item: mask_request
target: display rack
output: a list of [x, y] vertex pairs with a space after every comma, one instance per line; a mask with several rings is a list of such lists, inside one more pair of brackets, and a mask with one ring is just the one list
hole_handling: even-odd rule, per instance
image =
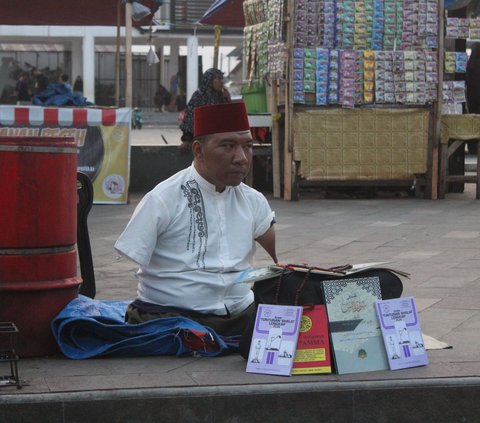
[[[425, 197], [437, 198], [438, 167], [443, 74], [443, 60], [438, 57], [443, 48], [443, 0], [287, 0], [274, 3], [283, 10], [276, 15], [284, 17], [285, 27], [276, 33], [276, 39], [267, 39], [267, 74], [272, 82], [270, 98], [277, 98], [276, 105], [283, 118], [283, 126], [277, 130], [283, 135], [279, 142], [281, 146], [283, 197], [288, 200], [298, 198], [298, 189], [305, 185], [412, 185], [419, 176], [425, 186]], [[252, 63], [255, 55], [249, 54], [247, 62]], [[259, 65], [251, 69], [265, 69]]]

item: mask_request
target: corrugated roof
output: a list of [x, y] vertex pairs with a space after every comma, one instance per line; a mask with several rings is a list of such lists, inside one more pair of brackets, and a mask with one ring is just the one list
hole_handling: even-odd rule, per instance
[[[0, 0], [0, 25], [67, 25], [90, 26], [117, 26], [117, 7], [120, 0]], [[154, 0], [142, 0], [142, 4], [150, 8], [154, 11], [158, 10]], [[151, 16], [139, 22], [134, 22], [134, 26], [149, 25], [151, 20]], [[124, 8], [122, 4], [121, 11], [121, 25], [124, 25]]]

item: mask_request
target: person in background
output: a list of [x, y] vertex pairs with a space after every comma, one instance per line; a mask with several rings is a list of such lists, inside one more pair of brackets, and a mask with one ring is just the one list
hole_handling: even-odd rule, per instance
[[75, 79], [73, 87], [73, 92], [74, 92], [78, 94], [83, 95], [83, 81], [81, 76], [79, 74]]
[[244, 102], [231, 103], [202, 106], [195, 109], [194, 118], [193, 164], [158, 185], [143, 198], [135, 210], [127, 226], [115, 244], [115, 250], [139, 264], [137, 298], [127, 307], [126, 322], [138, 323], [163, 317], [186, 317], [212, 329], [222, 336], [241, 335], [255, 312], [253, 293], [248, 284], [238, 282], [241, 273], [250, 268], [256, 242], [263, 247], [276, 264], [274, 215], [264, 195], [242, 182], [249, 170], [252, 159], [252, 138]]
[[173, 102], [175, 102], [178, 94], [179, 94], [180, 73], [178, 72], [172, 76], [170, 80], [170, 92], [172, 99]]
[[69, 91], [70, 92], [72, 91], [72, 87], [68, 82], [69, 78], [67, 74], [61, 74], [59, 78], [59, 83], [65, 87], [65, 89]]
[[[186, 104], [186, 96], [184, 92], [182, 90], [177, 96], [175, 100], [176, 108], [177, 111], [180, 112], [185, 110]], [[182, 121], [183, 123], [183, 118]]]
[[[466, 74], [466, 92], [468, 113], [475, 114], [480, 114], [480, 43], [477, 42], [473, 44], [467, 65]], [[472, 154], [477, 154], [477, 142], [467, 142], [468, 151]]]
[[181, 139], [183, 144], [182, 149], [190, 149], [193, 138], [194, 110], [198, 107], [211, 104], [217, 104], [231, 102], [230, 94], [223, 84], [223, 72], [215, 68], [209, 68], [203, 75], [203, 79], [200, 88], [194, 92], [186, 107], [183, 119], [180, 125], [182, 133]]
[[34, 85], [33, 94], [36, 95], [46, 90], [48, 86], [49, 82], [45, 75], [38, 68], [34, 67], [31, 71], [32, 77], [32, 81]]
[[32, 97], [32, 93], [30, 89], [29, 77], [27, 72], [22, 72], [16, 84], [15, 93], [17, 97], [17, 105], [24, 105], [31, 104]]
[[156, 92], [154, 98], [154, 102], [157, 107], [159, 112], [163, 112], [164, 107], [165, 105], [165, 108], [169, 106], [171, 99], [171, 95], [169, 91], [161, 84], [159, 84], [159, 88]]

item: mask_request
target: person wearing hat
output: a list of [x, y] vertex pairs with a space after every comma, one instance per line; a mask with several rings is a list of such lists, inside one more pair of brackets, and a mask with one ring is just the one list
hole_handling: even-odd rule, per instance
[[139, 264], [137, 298], [128, 307], [126, 319], [129, 323], [139, 323], [153, 318], [183, 316], [209, 327], [222, 336], [241, 335], [255, 311], [253, 294], [248, 284], [237, 282], [241, 272], [250, 268], [256, 241], [264, 248], [276, 264], [274, 215], [265, 197], [259, 192], [243, 183], [252, 162], [252, 139], [245, 105], [242, 101], [198, 107], [194, 114], [194, 140], [192, 144], [193, 164], [159, 184], [142, 199], [115, 245], [116, 250]]

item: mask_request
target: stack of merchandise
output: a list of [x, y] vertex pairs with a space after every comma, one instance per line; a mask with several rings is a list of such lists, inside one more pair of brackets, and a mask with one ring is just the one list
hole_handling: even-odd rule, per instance
[[253, 25], [264, 22], [268, 19], [266, 13], [268, 5], [266, 0], [245, 0], [243, 3], [244, 16], [245, 20], [245, 26]]
[[269, 0], [268, 7], [268, 17], [267, 21], [268, 29], [267, 64], [267, 72], [272, 80], [283, 80], [286, 78], [288, 57], [288, 50], [283, 39], [283, 0]]
[[340, 64], [340, 50], [329, 50], [329, 67], [328, 90], [328, 104], [339, 104], [339, 100], [340, 98], [339, 94], [339, 90], [340, 82], [339, 84], [340, 76], [339, 72]]
[[354, 50], [342, 50], [340, 53], [340, 60], [342, 72], [342, 76], [340, 82], [340, 102], [344, 107], [348, 107], [353, 108], [355, 104], [355, 84], [357, 72], [356, 67], [356, 56]]
[[249, 82], [261, 80], [265, 77], [267, 72], [268, 56], [267, 58], [268, 44], [268, 27], [266, 22], [248, 26], [244, 27], [244, 55], [247, 65], [248, 63], [247, 74], [247, 78]]
[[364, 50], [364, 59], [363, 63], [364, 67], [364, 103], [369, 104], [374, 102], [375, 80], [375, 53], [370, 50]]
[[305, 93], [303, 84], [305, 79], [304, 76], [304, 48], [295, 48], [293, 54], [294, 55], [293, 62], [293, 101], [299, 103], [305, 103]]
[[455, 104], [462, 103], [466, 101], [465, 92], [465, 81], [444, 81], [443, 84], [443, 102], [447, 104]]
[[[423, 105], [436, 99], [437, 72], [436, 67], [436, 52], [431, 50], [437, 47], [438, 17], [438, 5], [436, 0], [295, 0], [294, 42], [296, 49], [317, 47], [315, 102], [310, 100], [310, 91], [301, 92], [301, 87], [311, 89], [310, 80], [301, 81], [301, 72], [295, 72], [294, 102], [321, 105], [340, 104], [344, 107], [366, 104], [402, 104]], [[297, 51], [294, 60], [303, 56]], [[302, 75], [311, 77], [310, 72]]]
[[268, 59], [267, 70], [269, 75], [272, 80], [283, 80], [286, 78], [288, 57], [288, 50], [285, 43], [281, 42], [269, 41], [267, 49], [268, 49]]
[[438, 6], [436, 1], [428, 0], [405, 0], [403, 14], [403, 29], [401, 47], [403, 50], [414, 49], [436, 48], [438, 45], [437, 41], [438, 21]]
[[273, 79], [284, 79], [286, 74], [287, 52], [284, 36], [283, 20], [284, 0], [245, 0], [243, 3], [245, 21], [244, 36], [244, 58], [246, 65], [246, 79], [249, 84], [258, 82], [261, 86], [268, 72]]
[[375, 96], [376, 102], [380, 104], [389, 103], [395, 103], [395, 90], [393, 66], [393, 52], [389, 51], [375, 51]]
[[320, 12], [321, 5], [318, 1], [310, 0], [297, 0], [295, 7], [295, 18], [294, 23], [295, 45], [299, 47], [314, 47], [318, 45], [322, 42], [320, 38], [321, 31], [319, 31], [320, 23], [316, 17], [323, 16]]
[[473, 40], [479, 40], [480, 38], [480, 18], [471, 18], [469, 21], [469, 38]]
[[384, 16], [383, 39], [383, 50], [394, 50], [396, 47], [396, 40], [401, 39], [401, 36], [403, 28], [403, 12], [402, 3], [395, 0], [385, 0], [384, 5]]
[[466, 53], [462, 52], [445, 52], [445, 60], [444, 67], [445, 73], [465, 73], [468, 61], [468, 57]]
[[325, 49], [317, 48], [316, 73], [316, 105], [328, 105], [328, 91], [329, 69], [329, 50]]
[[448, 38], [461, 39], [465, 39], [469, 38], [470, 32], [470, 20], [466, 18], [460, 18], [448, 17], [446, 24], [446, 37]]

